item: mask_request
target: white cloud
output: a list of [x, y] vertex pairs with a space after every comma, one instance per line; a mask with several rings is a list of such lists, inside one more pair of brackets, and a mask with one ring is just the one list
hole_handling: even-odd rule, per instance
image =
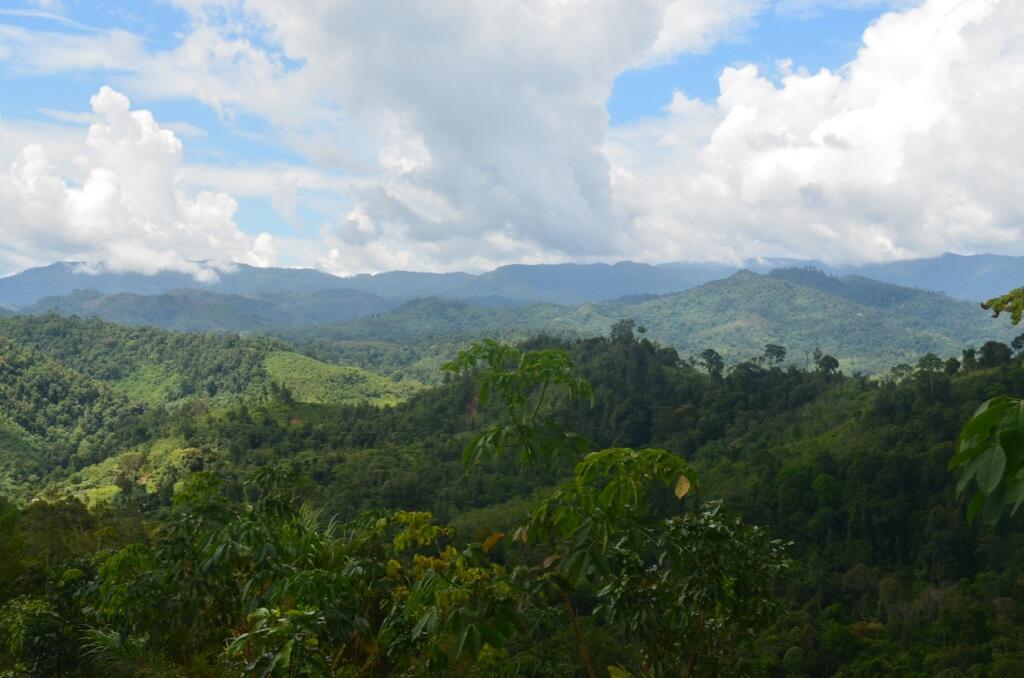
[[[74, 68], [123, 69], [115, 82], [142, 98], [189, 97], [209, 104], [228, 124], [241, 113], [262, 116], [280, 140], [309, 159], [309, 166], [184, 166], [174, 128], [103, 100], [89, 145], [73, 154], [40, 136], [46, 151], [28, 150], [1, 182], [32, 181], [40, 199], [18, 207], [53, 222], [60, 248], [45, 249], [35, 240], [10, 250], [8, 262], [44, 260], [54, 252], [90, 252], [75, 233], [100, 233], [105, 219], [128, 225], [152, 250], [190, 260], [218, 250], [223, 257], [265, 261], [275, 257], [345, 272], [399, 268], [482, 268], [512, 261], [688, 258], [734, 260], [750, 256], [801, 255], [847, 262], [1001, 248], [1023, 253], [1017, 192], [1024, 174], [1023, 143], [1015, 134], [1024, 104], [1023, 2], [1006, 0], [459, 0], [413, 3], [397, 0], [294, 0], [178, 0], [193, 22], [173, 49], [147, 53], [139, 37], [117, 32], [39, 39], [41, 34], [0, 26], [0, 50], [18, 71], [45, 72]], [[740, 33], [760, 12], [805, 13], [867, 6], [898, 8], [868, 28], [856, 59], [840, 70], [809, 73], [782, 62], [776, 78], [741, 65], [721, 73], [721, 97], [709, 104], [677, 94], [662, 116], [610, 129], [605, 104], [621, 72], [666, 61]], [[236, 229], [230, 195], [266, 197], [287, 222], [316, 235], [256, 242]], [[29, 126], [5, 124], [0, 130], [0, 156], [17, 141], [20, 149]], [[334, 215], [324, 224], [303, 224], [301, 216], [312, 203]], [[60, 218], [43, 208], [53, 200], [64, 208]]]
[[37, 31], [0, 23], [0, 56], [14, 72], [22, 74], [45, 74], [79, 70], [101, 69], [105, 70], [132, 71], [147, 60], [143, 40], [135, 34], [119, 29], [81, 33], [72, 33], [56, 31]]
[[751, 66], [726, 70], [720, 78], [721, 96], [710, 106], [677, 94], [664, 119], [650, 120], [612, 132], [607, 151], [616, 172], [616, 200], [633, 218], [635, 244], [649, 258], [709, 257], [727, 259], [772, 254], [812, 256], [837, 261], [865, 261], [1001, 248], [1020, 253], [1024, 208], [1016, 197], [1024, 175], [1024, 142], [1017, 132], [1024, 109], [1024, 4], [1013, 0], [932, 0], [918, 8], [886, 15], [864, 33], [864, 44], [856, 59], [839, 72], [785, 73], [777, 86]]
[[265, 266], [274, 260], [274, 243], [267, 233], [253, 238], [239, 230], [233, 219], [238, 204], [228, 194], [205, 191], [190, 194], [179, 185], [182, 145], [172, 131], [160, 127], [148, 111], [131, 110], [127, 97], [105, 86], [90, 101], [96, 119], [73, 161], [64, 164], [79, 168], [75, 178], [61, 172], [42, 145], [35, 143], [25, 146], [6, 172], [0, 173], [0, 203], [5, 207], [5, 218], [0, 227], [5, 246], [0, 249], [0, 268], [13, 269], [36, 263], [64, 259], [105, 262], [106, 268], [154, 273], [163, 270], [185, 271], [205, 280], [216, 276], [216, 269], [237, 261]]
[[162, 58], [159, 78], [139, 76], [150, 95], [189, 91], [229, 116], [233, 110], [256, 111], [281, 127], [315, 163], [347, 171], [353, 178], [348, 187], [355, 206], [339, 214], [330, 249], [348, 252], [344, 271], [410, 265], [425, 268], [451, 268], [495, 264], [541, 251], [548, 258], [617, 257], [628, 245], [626, 216], [613, 200], [603, 146], [608, 126], [605, 104], [616, 77], [627, 68], [668, 59], [681, 52], [703, 49], [762, 9], [764, 0], [527, 0], [496, 3], [489, 0], [446, 0], [426, 4], [361, 0], [346, 3], [245, 1], [204, 3], [185, 2], [197, 26], [180, 48]]

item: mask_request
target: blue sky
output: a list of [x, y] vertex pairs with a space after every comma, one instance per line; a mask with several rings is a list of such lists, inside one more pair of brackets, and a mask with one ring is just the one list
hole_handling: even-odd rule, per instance
[[804, 13], [788, 13], [766, 12], [755, 18], [754, 25], [719, 43], [706, 52], [681, 56], [672, 63], [654, 67], [627, 71], [617, 78], [612, 95], [607, 106], [613, 124], [628, 122], [644, 116], [659, 116], [670, 100], [674, 89], [705, 101], [713, 101], [719, 94], [719, 77], [724, 68], [750, 64], [758, 65], [765, 73], [773, 73], [779, 60], [791, 60], [794, 67], [817, 71], [823, 68], [838, 69], [855, 57], [865, 28], [882, 14], [882, 6], [868, 8], [844, 8]]
[[[611, 125], [619, 125], [647, 117], [662, 116], [675, 88], [708, 102], [719, 96], [718, 80], [724, 68], [754, 63], [770, 74], [779, 59], [791, 59], [796, 67], [814, 71], [840, 68], [856, 55], [864, 29], [883, 12], [883, 4], [865, 8], [844, 8], [799, 12], [764, 11], [751, 24], [704, 51], [683, 55], [664, 65], [630, 70], [617, 77], [606, 105]], [[17, 3], [5, 13], [0, 10], [0, 23], [29, 29], [83, 35], [95, 30], [125, 30], [139, 35], [151, 49], [172, 49], [189, 26], [189, 14], [167, 2], [82, 2], [67, 0], [49, 8], [34, 2]], [[272, 127], [258, 117], [245, 115], [223, 120], [205, 104], [192, 98], [138, 98], [137, 102], [163, 121], [188, 123], [208, 133], [186, 144], [187, 160], [209, 162], [299, 162], [303, 161], [283, 143], [275, 143]], [[102, 85], [117, 82], [122, 72], [116, 69], [50, 74], [16, 72], [0, 63], [0, 87], [6, 93], [0, 101], [0, 117], [49, 121], [45, 111], [84, 112], [89, 97]], [[271, 214], [260, 215], [255, 201], [249, 201], [243, 226], [258, 232], [264, 222], [282, 223]]]
[[941, 253], [1020, 249], [1020, 214], [1004, 169], [1019, 163], [1013, 138], [992, 138], [1019, 92], [1005, 74], [1017, 72], [1024, 18], [1014, 0], [650, 0], [524, 0], [496, 5], [485, 0], [356, 0], [304, 6], [302, 0], [161, 0], [154, 2], [23, 0], [0, 7], [0, 198], [17, 218], [4, 223], [8, 244], [0, 249], [0, 274], [57, 258], [93, 258], [126, 268], [196, 270], [191, 261], [213, 258], [354, 272], [401, 268], [477, 270], [512, 262], [684, 259], [734, 261], [752, 256], [800, 256], [838, 262], [880, 261]]
[[[763, 11], [747, 26], [702, 52], [680, 56], [669, 63], [626, 71], [617, 77], [607, 107], [612, 126], [662, 114], [675, 89], [708, 102], [718, 97], [718, 80], [723, 68], [754, 63], [770, 74], [779, 60], [791, 60], [795, 67], [811, 70], [840, 68], [855, 57], [864, 29], [887, 9], [882, 3], [866, 7], [822, 9], [809, 12]], [[80, 34], [92, 29], [120, 29], [139, 34], [152, 49], [172, 49], [188, 27], [189, 14], [167, 2], [63, 1], [53, 11], [33, 2], [14, 3], [8, 14], [0, 10], [0, 23], [26, 28]], [[137, 99], [160, 119], [187, 122], [209, 133], [203, 140], [191, 142], [186, 149], [198, 160], [300, 160], [284, 146], [274, 143], [269, 125], [249, 115], [222, 121], [211, 108], [191, 99]], [[0, 68], [0, 84], [6, 95], [0, 100], [0, 115], [8, 118], [49, 119], [41, 110], [83, 111], [88, 98], [102, 86], [118, 79], [118, 69], [51, 74], [19, 73], [9, 68]], [[253, 135], [265, 135], [263, 144], [253, 140]]]

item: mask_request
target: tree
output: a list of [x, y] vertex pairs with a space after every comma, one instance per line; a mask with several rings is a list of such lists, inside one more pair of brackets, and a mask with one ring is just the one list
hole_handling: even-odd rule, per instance
[[1008, 364], [1012, 359], [1012, 353], [1009, 347], [1002, 343], [997, 341], [987, 341], [981, 347], [979, 351], [978, 365], [982, 368], [990, 368], [999, 367]]
[[[575, 467], [573, 477], [531, 511], [528, 523], [516, 530], [513, 538], [545, 551], [546, 556], [525, 589], [562, 603], [587, 676], [597, 676], [572, 597], [577, 591], [595, 596], [599, 611], [611, 623], [622, 623], [638, 645], [642, 675], [717, 674], [736, 661], [741, 647], [774, 616], [773, 587], [787, 566], [781, 543], [768, 539], [763, 532], [723, 517], [717, 504], [694, 514], [662, 516], [654, 499], [658, 484], [671, 488], [677, 500], [685, 499], [694, 481], [692, 471], [682, 458], [660, 449], [615, 448], [587, 453]], [[506, 406], [508, 423], [495, 425], [469, 443], [463, 458], [467, 465], [519, 446], [521, 464], [535, 464], [560, 451], [579, 451], [579, 443], [537, 416], [545, 395], [557, 384], [572, 396], [593, 396], [590, 384], [574, 376], [568, 356], [553, 350], [522, 353], [489, 339], [472, 345], [446, 367], [449, 371], [474, 374], [482, 401], [495, 393]], [[710, 363], [717, 356], [718, 379], [723, 366], [720, 355], [705, 350]]]
[[560, 392], [572, 399], [593, 400], [593, 390], [589, 382], [574, 376], [572, 363], [563, 351], [551, 349], [522, 352], [508, 345], [487, 339], [472, 344], [443, 368], [449, 373], [473, 375], [478, 387], [477, 400], [480, 407], [487, 407], [495, 399], [502, 413], [499, 423], [494, 424], [472, 439], [464, 449], [463, 462], [467, 464], [499, 456], [506, 449], [518, 450], [522, 463], [539, 463], [561, 453], [579, 456], [588, 446], [582, 437], [565, 431], [559, 423], [546, 415], [543, 408]]
[[918, 360], [916, 368], [920, 372], [930, 372], [930, 373], [943, 371], [944, 363], [938, 356], [933, 353], [927, 353]]
[[768, 364], [769, 368], [782, 364], [786, 358], [787, 352], [786, 348], [782, 346], [769, 343], [765, 345], [763, 356], [764, 361]]
[[708, 348], [703, 351], [700, 355], [700, 359], [701, 363], [707, 372], [713, 379], [721, 380], [725, 365], [724, 360], [719, 353], [712, 349]]
[[1020, 334], [1011, 341], [1011, 346], [1014, 351], [1019, 355], [1024, 351], [1024, 334]]
[[827, 354], [822, 354], [816, 360], [816, 364], [819, 371], [825, 374], [833, 374], [838, 370], [839, 366], [838, 360], [832, 356]]
[[969, 348], [962, 351], [961, 362], [962, 368], [966, 371], [971, 371], [978, 368], [977, 351], [975, 348]]
[[[613, 324], [610, 331], [609, 338], [612, 343], [627, 345], [632, 344], [634, 340], [634, 329], [637, 329], [635, 320], [629, 319], [622, 319]], [[646, 328], [640, 328], [636, 330], [642, 334], [646, 332]]]

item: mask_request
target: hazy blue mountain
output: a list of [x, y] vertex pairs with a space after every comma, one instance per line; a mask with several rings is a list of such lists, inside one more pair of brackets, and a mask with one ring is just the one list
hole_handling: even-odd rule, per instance
[[222, 272], [216, 282], [202, 283], [190, 275], [176, 272], [164, 272], [152, 275], [103, 272], [93, 274], [84, 272], [80, 264], [73, 262], [60, 262], [48, 266], [29, 269], [15, 275], [0, 279], [0, 304], [12, 306], [26, 306], [46, 297], [66, 295], [77, 290], [89, 289], [106, 294], [128, 293], [146, 295], [160, 294], [181, 289], [199, 289], [226, 294], [253, 296], [265, 293], [298, 292], [311, 292], [323, 289], [348, 287], [341, 278], [320, 271], [309, 269], [262, 268], [238, 264], [233, 271]]
[[373, 275], [360, 275], [344, 279], [347, 286], [391, 298], [406, 299], [429, 297], [460, 299], [476, 299], [490, 297], [495, 299], [575, 304], [637, 294], [656, 294], [679, 291], [731, 274], [735, 268], [716, 265], [696, 264], [681, 264], [673, 266], [655, 266], [626, 261], [613, 264], [508, 265], [483, 274], [390, 272]]
[[466, 273], [433, 273], [423, 272], [394, 271], [375, 274], [362, 274], [343, 279], [347, 287], [377, 294], [388, 298], [407, 299], [422, 297], [439, 297], [488, 296], [490, 292], [473, 289], [473, 283], [477, 280], [477, 276]]
[[[28, 306], [45, 297], [62, 296], [80, 289], [91, 289], [106, 294], [162, 294], [181, 289], [198, 289], [222, 294], [261, 298], [276, 294], [306, 294], [326, 289], [356, 290], [399, 301], [430, 297], [471, 300], [497, 306], [527, 302], [574, 304], [641, 295], [660, 295], [683, 291], [733, 274], [740, 268], [722, 264], [685, 262], [651, 265], [625, 261], [613, 264], [510, 265], [477, 275], [465, 273], [430, 273], [401, 271], [341, 277], [310, 269], [262, 268], [240, 265], [210, 283], [201, 283], [183, 273], [163, 273], [152, 275], [108, 273], [90, 274], [81, 272], [78, 263], [60, 263], [33, 269], [0, 279], [0, 305], [15, 307]], [[981, 301], [1024, 284], [1024, 258], [995, 255], [964, 256], [947, 254], [940, 257], [862, 266], [829, 266], [819, 261], [773, 258], [745, 261], [744, 269], [766, 274], [776, 269], [808, 266], [839, 275], [851, 274], [903, 286], [942, 292], [958, 299]]]
[[1024, 285], [1024, 257], [988, 254], [962, 255], [947, 253], [938, 257], [915, 259], [857, 266], [831, 266], [820, 261], [774, 258], [746, 261], [743, 267], [758, 273], [767, 273], [781, 268], [800, 267], [812, 267], [837, 275], [856, 275], [887, 283], [944, 293], [954, 298], [980, 302]]
[[630, 262], [601, 264], [512, 265], [479, 275], [463, 273], [431, 273], [398, 271], [344, 278], [308, 269], [259, 268], [239, 264], [234, 271], [221, 273], [217, 282], [203, 283], [186, 274], [166, 272], [150, 276], [130, 273], [85, 273], [79, 264], [65, 262], [28, 270], [0, 280], [0, 304], [19, 307], [30, 305], [44, 298], [66, 295], [76, 290], [87, 289], [106, 294], [125, 293], [155, 295], [182, 289], [197, 289], [224, 294], [262, 298], [274, 294], [301, 294], [327, 289], [357, 290], [400, 301], [428, 297], [479, 300], [490, 305], [504, 305], [525, 302], [579, 303], [620, 297], [624, 295], [681, 291], [734, 272], [735, 268], [701, 264], [664, 267]]
[[975, 301], [983, 301], [1024, 285], [1024, 257], [987, 254], [965, 256], [948, 253], [936, 258], [909, 260], [841, 269], [844, 272], [856, 273], [871, 278], [900, 285], [943, 292], [957, 298]]
[[181, 331], [211, 331], [262, 332], [287, 327], [326, 323], [338, 323], [389, 310], [398, 303], [369, 293], [350, 289], [330, 289], [311, 292], [294, 291], [273, 293], [255, 297], [219, 293], [198, 289], [182, 289], [160, 294], [147, 295], [128, 293], [104, 294], [94, 290], [79, 290], [67, 295], [44, 298], [22, 310], [26, 313], [56, 312], [62, 315], [93, 317], [128, 325], [157, 327]]

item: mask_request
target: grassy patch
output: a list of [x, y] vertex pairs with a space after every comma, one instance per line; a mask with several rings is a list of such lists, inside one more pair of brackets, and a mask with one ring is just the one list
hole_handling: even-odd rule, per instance
[[410, 380], [395, 381], [360, 368], [329, 364], [291, 352], [279, 351], [267, 355], [264, 364], [269, 380], [288, 389], [297, 402], [325, 404], [367, 402], [376, 405], [393, 405], [406, 399], [422, 386], [418, 383]]
[[151, 363], [142, 365], [127, 376], [115, 383], [132, 401], [153, 402], [162, 402], [172, 399], [182, 388], [182, 377], [165, 365]]

